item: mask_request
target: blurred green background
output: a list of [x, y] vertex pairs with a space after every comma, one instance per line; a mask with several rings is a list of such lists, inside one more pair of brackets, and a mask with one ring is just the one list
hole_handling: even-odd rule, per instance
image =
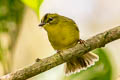
[[[65, 16], [72, 18], [76, 22], [79, 27], [80, 32], [80, 36], [82, 39], [86, 39], [96, 34], [104, 31], [108, 29], [116, 26], [120, 24], [120, 9], [119, 11], [120, 5], [119, 6], [120, 1], [118, 0], [87, 0], [0, 0], [0, 76], [11, 72], [28, 65], [34, 63], [35, 59], [39, 57], [40, 58], [42, 58], [47, 57], [51, 55], [55, 52], [51, 46], [48, 40], [46, 32], [42, 29], [37, 26], [40, 22], [41, 17], [46, 13], [58, 13]], [[98, 55], [99, 55], [99, 60], [95, 65], [91, 67], [86, 70], [82, 70], [81, 72], [74, 74], [70, 76], [65, 76], [64, 71], [64, 64], [63, 64], [43, 73], [32, 78], [28, 79], [29, 80], [120, 80], [119, 77], [120, 71], [119, 67], [120, 67], [119, 61], [120, 61], [119, 55], [120, 56], [119, 52], [120, 46], [120, 40], [117, 40], [105, 46], [105, 48], [102, 48], [92, 51]]]

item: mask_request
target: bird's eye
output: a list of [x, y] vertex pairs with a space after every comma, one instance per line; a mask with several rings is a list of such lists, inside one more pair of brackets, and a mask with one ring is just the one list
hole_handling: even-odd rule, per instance
[[53, 20], [53, 18], [49, 18], [48, 21], [49, 22]]

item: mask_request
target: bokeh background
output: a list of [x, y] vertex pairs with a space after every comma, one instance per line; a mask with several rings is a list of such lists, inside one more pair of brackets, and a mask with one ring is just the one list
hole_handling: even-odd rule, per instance
[[[56, 52], [54, 50], [51, 46], [48, 40], [47, 35], [47, 34], [44, 29], [38, 27], [40, 20], [44, 14], [49, 13], [56, 13], [72, 18], [77, 24], [79, 28], [80, 32], [80, 37], [85, 40], [92, 36], [109, 29], [120, 25], [120, 4], [119, 6], [120, 0], [0, 0], [0, 76], [1, 76], [10, 72], [15, 71], [18, 69], [34, 63], [36, 58], [44, 58], [49, 56]], [[91, 67], [86, 70], [81, 71], [80, 73], [74, 74], [70, 76], [65, 76], [64, 71], [64, 64], [63, 64], [29, 79], [27, 80], [120, 80], [120, 57], [119, 51], [120, 47], [120, 40], [117, 40], [106, 45], [105, 48], [102, 48], [94, 50], [93, 52], [99, 55], [100, 59], [96, 64], [96, 65]]]

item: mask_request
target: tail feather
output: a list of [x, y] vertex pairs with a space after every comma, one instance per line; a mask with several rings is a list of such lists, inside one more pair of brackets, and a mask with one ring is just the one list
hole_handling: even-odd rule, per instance
[[72, 58], [70, 61], [66, 63], [65, 67], [65, 71], [66, 75], [69, 75], [73, 73], [80, 72], [80, 70], [86, 69], [91, 66], [95, 64], [95, 62], [99, 60], [99, 57], [95, 54], [90, 52], [88, 53], [87, 53], [81, 57], [77, 58]]

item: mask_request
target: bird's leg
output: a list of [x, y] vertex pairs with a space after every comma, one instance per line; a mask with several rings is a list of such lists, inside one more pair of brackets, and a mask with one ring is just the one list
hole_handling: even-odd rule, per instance
[[62, 51], [61, 50], [57, 50], [57, 53], [61, 53]]
[[85, 43], [85, 41], [81, 39], [79, 39], [78, 42], [80, 44], [84, 44], [84, 46], [86, 46]]
[[38, 58], [34, 61], [38, 62], [41, 61], [41, 60], [42, 59]]
[[61, 50], [57, 50], [57, 52], [61, 57], [64, 61], [63, 54], [62, 56], [63, 51]]
[[81, 39], [80, 40], [79, 38], [78, 43], [83, 44], [85, 43], [85, 41]]

